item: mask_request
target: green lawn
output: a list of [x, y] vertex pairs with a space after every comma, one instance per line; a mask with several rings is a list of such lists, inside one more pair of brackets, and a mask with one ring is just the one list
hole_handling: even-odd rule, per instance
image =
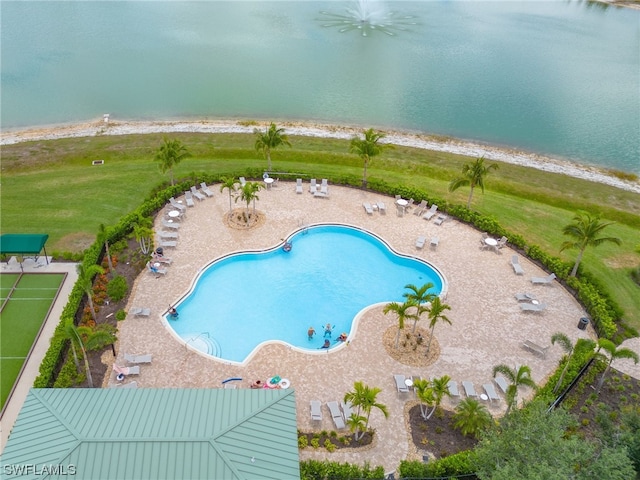
[[[160, 173], [152, 158], [165, 135], [106, 136], [25, 143], [2, 147], [2, 231], [18, 233], [49, 233], [48, 251], [80, 251], [94, 240], [100, 223], [110, 225], [137, 206], [146, 195], [169, 177]], [[605, 233], [622, 239], [622, 246], [606, 245], [587, 251], [582, 265], [609, 286], [610, 292], [624, 310], [627, 323], [640, 330], [640, 289], [630, 280], [629, 271], [640, 264], [640, 255], [633, 250], [640, 241], [640, 195], [604, 185], [509, 164], [500, 164], [500, 168], [487, 178], [485, 194], [475, 192], [472, 208], [497, 219], [508, 229], [525, 237], [529, 243], [539, 245], [549, 253], [571, 261], [577, 252], [558, 252], [564, 239], [561, 231], [578, 209], [601, 214], [604, 220], [616, 222]], [[449, 202], [465, 204], [469, 191], [464, 188], [450, 194], [447, 189], [449, 181], [460, 173], [461, 166], [471, 159], [458, 155], [401, 147], [397, 147], [374, 159], [369, 168], [369, 179], [383, 179], [387, 182], [419, 187]], [[248, 168], [266, 168], [266, 162], [253, 148], [254, 136], [243, 134], [172, 134], [167, 137], [180, 139], [194, 156], [175, 168], [175, 178], [194, 178], [195, 172], [236, 173]], [[349, 141], [291, 136], [292, 147], [272, 151], [273, 169], [329, 179], [346, 174], [362, 176], [362, 161], [348, 152]], [[91, 160], [104, 159], [105, 165], [91, 166]]]

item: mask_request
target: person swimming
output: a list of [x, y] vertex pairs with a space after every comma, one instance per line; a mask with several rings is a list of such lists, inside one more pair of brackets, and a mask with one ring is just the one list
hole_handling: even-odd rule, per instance
[[330, 341], [327, 339], [325, 339], [323, 346], [319, 348], [325, 349], [329, 349], [330, 347]]
[[332, 333], [332, 327], [330, 323], [327, 323], [325, 327], [324, 335], [325, 337], [327, 336], [331, 337]]
[[308, 330], [308, 339], [311, 340], [315, 334], [316, 333], [314, 328], [311, 325]]
[[346, 341], [348, 337], [347, 333], [344, 332], [340, 334], [340, 335], [336, 340], [336, 342], [344, 342]]

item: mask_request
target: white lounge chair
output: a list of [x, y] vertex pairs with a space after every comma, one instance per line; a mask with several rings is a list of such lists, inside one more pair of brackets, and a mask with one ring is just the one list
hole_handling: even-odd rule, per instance
[[430, 245], [432, 249], [436, 249], [438, 247], [439, 243], [439, 238], [437, 237], [432, 237], [430, 243]]
[[438, 210], [438, 206], [434, 203], [422, 216], [425, 220], [431, 220]]
[[525, 312], [541, 312], [545, 310], [547, 306], [546, 304], [542, 303], [526, 303], [522, 302], [524, 303], [519, 303], [521, 310]]
[[508, 240], [506, 236], [502, 236], [498, 241], [497, 246], [498, 249], [500, 249], [506, 246]]
[[513, 268], [516, 275], [523, 275], [524, 271], [522, 267], [519, 263], [518, 255], [513, 255], [511, 259], [511, 264]]
[[341, 405], [344, 420], [347, 421], [351, 416], [353, 412], [353, 407], [351, 403], [347, 402], [341, 401], [340, 405]]
[[303, 192], [303, 185], [302, 180], [303, 179], [300, 178], [296, 179], [296, 194], [302, 194]]
[[519, 293], [515, 295], [516, 300], [519, 302], [531, 302], [532, 300], [536, 300], [536, 297], [530, 294], [526, 293]]
[[201, 182], [200, 187], [201, 185], [201, 190], [207, 197], [211, 197], [214, 195], [212, 191], [210, 190], [205, 182]]
[[157, 277], [161, 275], [166, 275], [168, 269], [164, 268], [159, 268], [154, 265], [148, 262], [147, 266], [149, 271]]
[[241, 187], [244, 187], [246, 183], [246, 181], [245, 177], [241, 176], [240, 178], [239, 176], [239, 181], [241, 185]]
[[448, 219], [448, 216], [441, 214], [440, 213], [434, 222], [434, 224], [440, 226], [444, 221]]
[[134, 389], [138, 388], [138, 385], [136, 381], [130, 381], [132, 382], [124, 383], [119, 383], [112, 385], [109, 386], [123, 389]]
[[150, 308], [146, 308], [134, 307], [129, 310], [129, 314], [133, 315], [134, 316], [143, 316], [147, 317], [149, 316], [151, 311]]
[[167, 228], [175, 229], [176, 230], [180, 228], [180, 223], [178, 222], [170, 222], [167, 220], [163, 218], [162, 221], [162, 225]]
[[319, 192], [318, 191], [314, 192], [314, 196], [324, 197], [328, 197], [329, 196], [328, 187], [328, 183], [327, 179], [322, 179], [322, 181]]
[[185, 200], [188, 208], [189, 207], [194, 207], [195, 205], [194, 200], [193, 202], [193, 197], [190, 191], [185, 191]]
[[373, 214], [373, 210], [371, 204], [367, 202], [365, 202], [362, 204], [367, 214], [371, 215]]
[[487, 384], [483, 384], [483, 388], [486, 394], [490, 401], [494, 401], [495, 400], [499, 402], [500, 398], [497, 394], [493, 385], [493, 384], [489, 383]]
[[200, 201], [205, 200], [206, 196], [201, 193], [197, 190], [196, 186], [191, 186], [190, 189], [194, 197]]
[[408, 393], [409, 389], [405, 382], [406, 378], [404, 375], [395, 374], [393, 375], [396, 385], [397, 391], [400, 393]]
[[160, 244], [161, 247], [166, 248], [176, 248], [177, 246], [177, 242], [175, 241], [161, 241]]
[[115, 364], [113, 366], [113, 370], [115, 371], [117, 375], [122, 375], [126, 376], [129, 375], [139, 375], [140, 371], [140, 366], [122, 367]]
[[152, 361], [152, 356], [151, 354], [139, 355], [134, 355], [125, 353], [124, 356], [125, 360], [129, 363], [135, 364], [146, 363], [151, 363]]
[[422, 214], [427, 206], [427, 202], [426, 200], [422, 200], [416, 207], [415, 212], [414, 210], [414, 215], [418, 216]]
[[469, 398], [477, 398], [478, 396], [475, 390], [473, 383], [472, 383], [468, 381], [463, 381], [462, 384], [465, 391], [465, 395]]
[[426, 238], [423, 236], [419, 236], [416, 241], [415, 246], [417, 249], [421, 249], [423, 248], [426, 241]]
[[186, 207], [178, 202], [179, 201], [176, 201], [174, 197], [171, 197], [169, 200], [171, 205], [176, 209], [182, 212], [186, 211]]
[[460, 395], [457, 382], [453, 380], [450, 380], [447, 385], [449, 390], [449, 394], [453, 397], [459, 397]]
[[496, 376], [494, 380], [495, 382], [505, 395], [507, 393], [508, 385], [507, 381], [504, 377], [500, 376]]
[[532, 341], [528, 340], [525, 340], [522, 345], [522, 347], [544, 358], [546, 358], [546, 353], [550, 346], [544, 347], [541, 346]]
[[330, 412], [334, 423], [337, 429], [343, 429], [346, 427], [345, 422], [342, 416], [342, 414], [339, 408], [339, 405], [337, 401], [326, 402]]
[[556, 277], [555, 273], [552, 273], [546, 277], [532, 277], [530, 281], [534, 284], [551, 284]]
[[178, 237], [178, 233], [176, 232], [163, 231], [159, 231], [158, 234], [158, 236], [162, 239], [177, 239]]
[[321, 402], [316, 400], [312, 400], [311, 402], [310, 400], [311, 419], [314, 420], [321, 421], [323, 417], [322, 415], [321, 406]]
[[310, 184], [309, 191], [310, 193], [314, 194], [317, 192], [317, 188], [316, 179], [314, 178], [310, 180]]
[[386, 207], [384, 203], [385, 202], [379, 201], [377, 203], [378, 209], [381, 214], [386, 214]]
[[152, 260], [156, 263], [160, 263], [168, 265], [171, 265], [172, 263], [172, 259], [167, 257], [161, 256], [155, 256]]

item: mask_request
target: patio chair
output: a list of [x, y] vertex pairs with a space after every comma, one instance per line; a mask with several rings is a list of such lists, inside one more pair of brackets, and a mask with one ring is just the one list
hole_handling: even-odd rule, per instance
[[506, 246], [508, 240], [506, 236], [502, 236], [498, 241], [497, 246], [498, 249], [500, 249]]
[[423, 236], [419, 236], [416, 241], [415, 246], [417, 249], [421, 249], [423, 248], [426, 241], [426, 238]]
[[125, 360], [129, 363], [135, 364], [146, 363], [151, 363], [152, 361], [152, 355], [150, 354], [138, 355], [134, 355], [125, 353], [124, 356]]
[[138, 385], [136, 381], [132, 381], [124, 384], [119, 383], [114, 385], [110, 385], [110, 387], [114, 387], [124, 389], [134, 389], [138, 388]]
[[384, 203], [385, 202], [379, 201], [377, 203], [378, 209], [381, 214], [386, 214], [386, 207]]
[[495, 382], [505, 395], [507, 393], [508, 385], [507, 381], [504, 377], [500, 376], [496, 376], [494, 380]]
[[428, 220], [429, 220], [435, 215], [438, 208], [439, 207], [435, 204], [432, 204], [429, 210], [426, 211], [422, 217], [423, 219]]
[[175, 229], [176, 230], [180, 228], [180, 223], [176, 222], [170, 222], [167, 220], [163, 218], [162, 221], [162, 225], [167, 228]]
[[314, 194], [317, 192], [317, 188], [316, 179], [314, 178], [310, 180], [310, 184], [309, 191], [310, 193]]
[[439, 243], [439, 238], [437, 237], [432, 237], [430, 243], [430, 245], [432, 249], [436, 249], [438, 247]]
[[418, 216], [423, 213], [423, 212], [427, 206], [427, 202], [426, 200], [422, 200], [416, 207], [415, 212], [414, 210], [414, 215]]
[[113, 370], [115, 371], [117, 375], [122, 375], [126, 376], [131, 375], [139, 375], [140, 371], [140, 366], [122, 367], [115, 364], [113, 366]]
[[447, 385], [449, 390], [449, 394], [453, 397], [459, 397], [460, 395], [457, 382], [453, 380], [450, 380]]
[[150, 308], [146, 308], [134, 307], [129, 310], [129, 314], [133, 315], [134, 316], [143, 316], [148, 317], [150, 314]]
[[532, 277], [530, 281], [534, 284], [551, 284], [556, 277], [555, 273], [552, 273], [546, 277]]
[[176, 201], [174, 197], [171, 197], [169, 200], [171, 205], [176, 209], [182, 212], [186, 211], [186, 207]]
[[171, 232], [162, 230], [158, 232], [158, 236], [162, 239], [177, 239], [178, 237], [178, 233], [176, 232]]
[[303, 179], [300, 178], [296, 179], [296, 194], [302, 194], [303, 192], [303, 185], [302, 180]]
[[339, 405], [337, 401], [331, 401], [326, 403], [328, 407], [335, 425], [338, 430], [343, 429], [346, 427], [342, 414], [339, 408]]
[[373, 214], [373, 210], [371, 204], [367, 202], [365, 202], [362, 204], [367, 214], [371, 215]]
[[160, 244], [161, 247], [166, 248], [176, 248], [177, 246], [177, 242], [175, 241], [161, 241]]
[[340, 405], [341, 405], [344, 420], [346, 421], [349, 419], [353, 412], [353, 407], [351, 403], [347, 402], [341, 401]]
[[409, 389], [405, 382], [406, 378], [404, 375], [396, 374], [393, 375], [396, 385], [397, 392], [402, 393], [408, 393]]
[[545, 310], [547, 306], [546, 304], [542, 303], [519, 303], [520, 307], [522, 311], [527, 312], [541, 312]]
[[321, 402], [316, 400], [312, 400], [311, 402], [310, 400], [311, 419], [314, 420], [321, 421], [323, 417], [322, 415], [321, 406]]
[[154, 265], [150, 264], [152, 263], [147, 263], [147, 266], [150, 272], [154, 274], [157, 278], [161, 275], [166, 275], [168, 269], [164, 268], [159, 268]]
[[497, 394], [493, 385], [493, 384], [489, 383], [487, 384], [483, 384], [483, 388], [486, 394], [490, 401], [494, 401], [495, 400], [499, 402], [500, 398]]
[[200, 201], [204, 200], [206, 198], [205, 195], [204, 195], [197, 190], [196, 186], [191, 186], [190, 189], [193, 196]]
[[530, 302], [537, 299], [536, 298], [536, 297], [530, 294], [526, 293], [519, 293], [515, 295], [516, 300], [519, 302]]
[[415, 202], [413, 198], [410, 198], [408, 201], [406, 206], [405, 207], [406, 210], [408, 210], [413, 207], [414, 203]]
[[444, 221], [448, 219], [448, 216], [441, 214], [440, 213], [434, 222], [436, 226], [437, 225], [440, 226]]
[[469, 398], [477, 398], [478, 396], [475, 390], [473, 383], [472, 383], [468, 381], [463, 381], [462, 384], [465, 391], [465, 395]]
[[522, 267], [519, 263], [518, 255], [513, 255], [511, 259], [511, 264], [516, 275], [523, 275], [524, 271]]
[[244, 187], [246, 185], [246, 181], [245, 177], [241, 176], [240, 178], [239, 176], [239, 181], [241, 185], [241, 187]]
[[210, 190], [205, 182], [201, 182], [200, 187], [201, 187], [201, 191], [208, 197], [212, 197], [214, 195], [212, 191]]
[[185, 200], [188, 208], [189, 207], [194, 207], [195, 205], [194, 200], [193, 202], [193, 197], [190, 191], [185, 191]]

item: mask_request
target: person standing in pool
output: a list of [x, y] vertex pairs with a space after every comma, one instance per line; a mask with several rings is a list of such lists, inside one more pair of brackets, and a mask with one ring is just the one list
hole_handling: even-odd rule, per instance
[[310, 326], [308, 330], [308, 340], [311, 341], [316, 332], [312, 326]]
[[327, 337], [327, 336], [331, 337], [332, 331], [332, 327], [330, 323], [327, 323], [325, 327], [324, 336]]
[[179, 315], [175, 307], [171, 306], [170, 305], [169, 311], [170, 317], [173, 319], [177, 319]]
[[322, 347], [319, 348], [324, 349], [329, 349], [330, 347], [330, 341], [327, 339], [325, 339]]

